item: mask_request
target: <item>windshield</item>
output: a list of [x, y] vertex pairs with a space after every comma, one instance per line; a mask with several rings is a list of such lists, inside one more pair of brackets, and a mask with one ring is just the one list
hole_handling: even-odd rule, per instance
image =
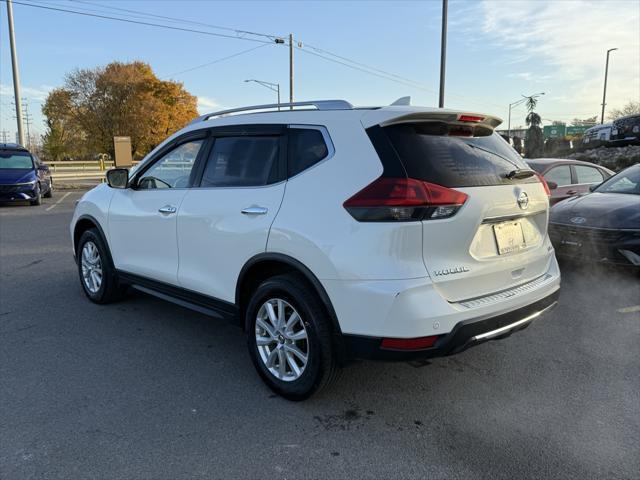
[[[384, 128], [393, 148], [401, 160], [409, 176], [448, 187], [465, 187], [512, 184], [514, 180], [510, 180], [507, 176], [510, 172], [530, 169], [517, 152], [501, 137], [496, 133], [486, 136], [473, 137], [453, 135], [447, 125], [431, 122], [392, 125]], [[538, 182], [537, 178], [533, 176], [526, 179], [516, 179], [520, 183]]]
[[33, 169], [33, 163], [31, 155], [27, 152], [0, 152], [0, 169]]
[[612, 177], [600, 185], [595, 191], [602, 193], [640, 194], [640, 164], [629, 168]]

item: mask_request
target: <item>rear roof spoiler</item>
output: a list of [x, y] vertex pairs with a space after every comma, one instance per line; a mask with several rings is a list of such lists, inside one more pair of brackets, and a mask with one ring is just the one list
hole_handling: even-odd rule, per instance
[[375, 125], [386, 126], [403, 123], [426, 122], [443, 122], [451, 125], [468, 126], [479, 126], [493, 130], [502, 123], [501, 119], [495, 116], [472, 112], [414, 107], [406, 107], [392, 106], [383, 108], [376, 110], [368, 111], [362, 118], [363, 127], [368, 128]]

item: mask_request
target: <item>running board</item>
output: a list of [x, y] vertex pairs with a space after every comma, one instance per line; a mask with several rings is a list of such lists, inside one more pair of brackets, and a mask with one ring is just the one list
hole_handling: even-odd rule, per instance
[[127, 272], [119, 271], [117, 273], [120, 282], [142, 292], [212, 317], [237, 322], [238, 316], [238, 309], [236, 305], [222, 300], [192, 291]]

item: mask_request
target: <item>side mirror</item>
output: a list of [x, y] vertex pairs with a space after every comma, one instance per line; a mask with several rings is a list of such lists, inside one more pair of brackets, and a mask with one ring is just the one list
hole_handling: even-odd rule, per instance
[[558, 184], [557, 183], [552, 181], [548, 181], [547, 184], [550, 190], [554, 190], [558, 188]]
[[593, 184], [589, 186], [589, 191], [592, 192], [601, 184]]
[[45, 164], [39, 164], [37, 167], [38, 170], [45, 171], [49, 171], [49, 167]]
[[129, 178], [129, 174], [128, 169], [122, 168], [114, 168], [106, 172], [106, 177], [108, 185], [112, 188], [116, 188], [123, 189], [127, 188]]

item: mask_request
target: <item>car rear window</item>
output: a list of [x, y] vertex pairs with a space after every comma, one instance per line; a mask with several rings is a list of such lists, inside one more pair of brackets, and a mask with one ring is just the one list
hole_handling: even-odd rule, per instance
[[[394, 151], [402, 164], [408, 177], [426, 181], [448, 187], [464, 187], [497, 185], [538, 181], [535, 176], [526, 179], [508, 180], [505, 175], [513, 170], [529, 168], [517, 152], [503, 139], [496, 133], [486, 136], [467, 137], [454, 135], [445, 124], [430, 122], [392, 125], [381, 129], [393, 148], [387, 149], [375, 147], [379, 154], [389, 155], [389, 151]], [[379, 134], [372, 136], [369, 128], [374, 145], [380, 142]]]

